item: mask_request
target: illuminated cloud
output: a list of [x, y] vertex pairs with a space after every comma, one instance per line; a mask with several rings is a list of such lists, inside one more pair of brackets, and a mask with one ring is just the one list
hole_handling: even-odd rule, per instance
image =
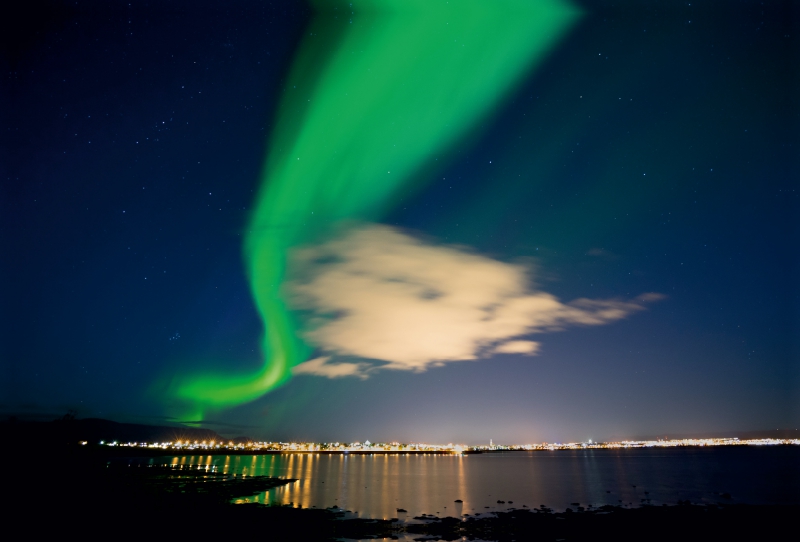
[[[321, 245], [295, 250], [292, 263], [292, 280], [288, 282], [287, 291], [291, 304], [306, 317], [305, 338], [326, 356], [295, 366], [294, 374], [313, 374], [330, 377], [353, 376], [365, 377], [371, 371], [382, 369], [422, 371], [454, 361], [471, 360], [496, 354], [536, 354], [539, 343], [521, 338], [530, 334], [561, 330], [571, 325], [604, 325], [644, 309], [643, 303], [661, 299], [661, 294], [646, 294], [633, 301], [580, 299], [564, 304], [554, 296], [531, 287], [532, 269], [528, 266], [503, 262], [473, 253], [462, 247], [430, 244], [386, 226], [370, 225], [351, 230], [345, 235]], [[337, 357], [358, 358], [369, 361], [333, 363]]]
[[540, 343], [532, 341], [520, 340], [512, 340], [500, 344], [492, 350], [493, 353], [517, 354], [535, 355], [540, 346]]
[[343, 362], [333, 363], [329, 363], [330, 357], [326, 356], [312, 359], [296, 366], [292, 370], [293, 375], [304, 374], [308, 374], [333, 378], [337, 378], [349, 376], [356, 376], [362, 378], [367, 378], [366, 371], [370, 368], [370, 364], [364, 363]]

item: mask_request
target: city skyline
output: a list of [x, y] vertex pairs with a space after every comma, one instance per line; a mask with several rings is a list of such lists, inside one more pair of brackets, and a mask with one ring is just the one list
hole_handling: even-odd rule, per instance
[[[487, 445], [411, 443], [369, 443], [371, 441], [346, 443], [335, 442], [331, 443], [259, 442], [236, 443], [232, 440], [225, 442], [210, 441], [144, 442], [113, 442], [100, 441], [98, 445], [127, 447], [154, 448], [179, 452], [215, 450], [223, 451], [251, 451], [260, 453], [270, 451], [293, 452], [319, 452], [323, 451], [408, 452], [417, 451], [421, 452], [444, 451], [458, 453], [466, 451], [520, 451], [578, 449], [606, 449], [660, 447], [711, 446], [732, 446], [745, 445], [762, 446], [785, 445], [800, 445], [800, 438], [790, 439], [777, 438], [745, 439], [733, 438], [713, 438], [613, 441], [609, 442], [584, 442], [524, 444], [491, 444]], [[89, 441], [79, 441], [78, 445], [88, 445]]]

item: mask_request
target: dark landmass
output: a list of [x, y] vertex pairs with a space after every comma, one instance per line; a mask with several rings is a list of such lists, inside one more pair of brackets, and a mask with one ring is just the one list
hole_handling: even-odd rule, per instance
[[406, 525], [405, 530], [425, 537], [443, 540], [475, 539], [496, 541], [531, 540], [671, 540], [726, 540], [767, 539], [789, 531], [800, 511], [800, 506], [761, 506], [737, 504], [699, 505], [686, 503], [666, 506], [644, 506], [637, 508], [627, 508], [607, 506], [589, 511], [555, 513], [547, 509], [532, 510], [522, 509], [500, 512], [487, 517], [459, 519], [450, 517], [439, 519], [427, 517], [425, 523]]
[[[413, 454], [436, 455], [452, 455], [451, 451], [437, 450], [317, 450], [312, 451], [298, 450], [273, 450], [260, 448], [250, 449], [232, 449], [228, 448], [218, 449], [185, 449], [181, 450], [171, 449], [147, 448], [120, 446], [116, 447], [99, 446], [95, 445], [94, 448], [102, 448], [104, 454], [110, 457], [147, 457], [204, 456], [222, 455], [226, 456], [243, 455], [269, 455], [292, 454], [337, 455], [345, 454], [352, 455], [402, 455]], [[468, 454], [480, 454], [485, 452], [479, 451], [462, 452]], [[24, 453], [24, 447], [19, 450]]]
[[[95, 451], [109, 457], [156, 457], [182, 455], [264, 455], [288, 453], [339, 454], [346, 453], [355, 455], [364, 454], [450, 454], [450, 451], [438, 450], [417, 451], [413, 450], [384, 451], [368, 450], [341, 450], [291, 451], [256, 449], [187, 449], [183, 450], [122, 446], [110, 447], [106, 445], [100, 446], [99, 442], [138, 443], [154, 443], [184, 441], [213, 441], [240, 444], [254, 442], [252, 438], [244, 436], [226, 439], [212, 430], [182, 426], [155, 426], [139, 424], [122, 423], [97, 418], [77, 419], [68, 415], [52, 421], [22, 421], [11, 418], [0, 422], [0, 445], [8, 452], [25, 453], [33, 446], [72, 446], [85, 441], [87, 449], [103, 448]], [[471, 454], [483, 452], [477, 451], [465, 451]]]
[[[179, 425], [171, 426], [159, 426], [117, 422], [105, 419], [95, 418], [78, 419], [67, 415], [56, 420], [46, 422], [38, 421], [26, 421], [10, 418], [0, 423], [0, 438], [7, 441], [13, 439], [19, 442], [34, 443], [51, 442], [68, 443], [82, 441], [96, 444], [101, 441], [136, 442], [174, 442], [179, 440], [202, 441], [228, 441], [213, 430]], [[247, 437], [238, 437], [237, 441], [245, 439]]]

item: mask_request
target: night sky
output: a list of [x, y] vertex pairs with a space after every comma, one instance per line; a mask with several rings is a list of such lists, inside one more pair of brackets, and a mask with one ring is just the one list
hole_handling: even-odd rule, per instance
[[794, 428], [800, 424], [800, 292], [798, 288], [800, 193], [798, 88], [800, 9], [791, 1], [521, 2], [508, 0], [477, 9], [475, 0], [430, 1], [428, 23], [370, 12], [367, 1], [318, 0], [330, 10], [319, 14], [302, 2], [129, 1], [34, 2], [15, 22], [3, 46], [1, 179], [0, 414], [48, 419], [73, 409], [81, 416], [147, 423], [194, 422], [226, 434], [275, 440], [521, 443]]

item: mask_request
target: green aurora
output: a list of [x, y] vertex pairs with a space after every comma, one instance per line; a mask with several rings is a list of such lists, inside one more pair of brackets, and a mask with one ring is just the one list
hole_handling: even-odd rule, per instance
[[257, 370], [238, 374], [205, 372], [177, 377], [170, 386], [169, 398], [181, 402], [183, 416], [201, 421], [208, 413], [252, 401], [289, 380], [292, 367], [306, 360], [312, 349], [298, 337], [296, 322], [280, 290], [286, 271], [287, 252], [293, 247], [321, 241], [340, 223], [347, 221], [380, 221], [401, 196], [431, 177], [430, 173], [479, 120], [487, 116], [528, 72], [542, 61], [579, 15], [577, 9], [564, 0], [459, 0], [314, 0], [315, 15], [295, 56], [271, 138], [257, 198], [248, 226], [244, 249], [245, 262], [255, 304], [264, 324], [261, 365]]

